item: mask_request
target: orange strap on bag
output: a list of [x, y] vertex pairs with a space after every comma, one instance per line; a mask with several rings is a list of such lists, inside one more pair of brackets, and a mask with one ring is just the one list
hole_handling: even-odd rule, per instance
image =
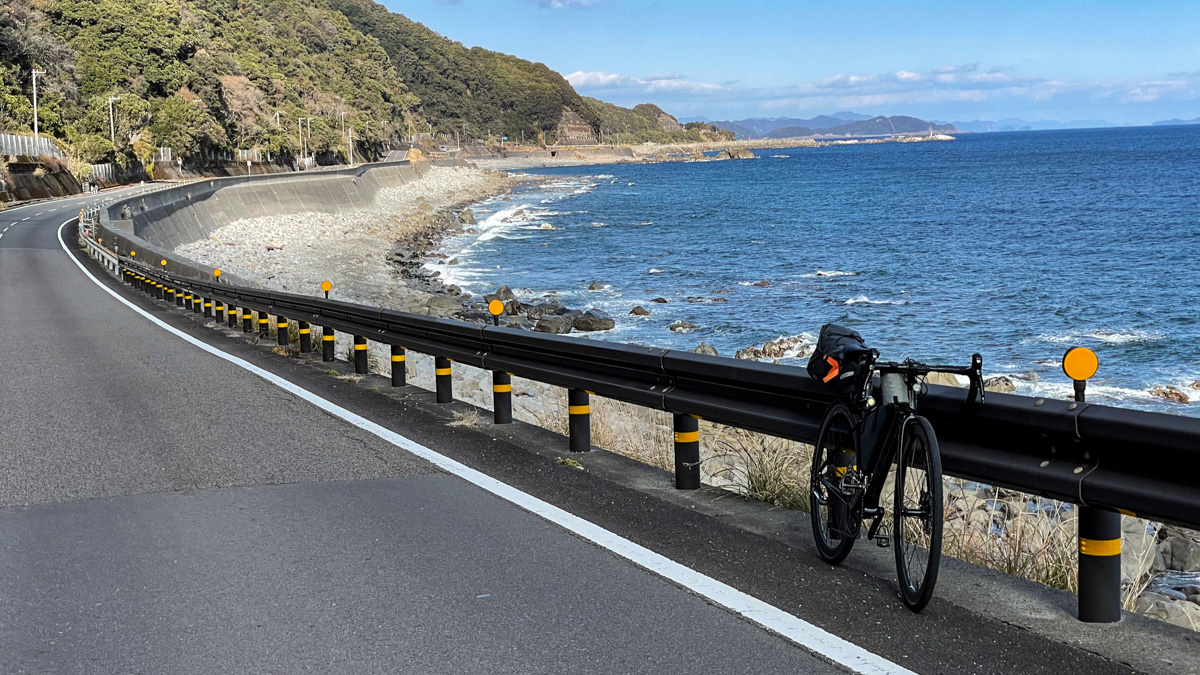
[[822, 382], [827, 383], [838, 375], [840, 371], [840, 367], [836, 359], [830, 356], [826, 356], [826, 360], [831, 366], [830, 372], [823, 378]]

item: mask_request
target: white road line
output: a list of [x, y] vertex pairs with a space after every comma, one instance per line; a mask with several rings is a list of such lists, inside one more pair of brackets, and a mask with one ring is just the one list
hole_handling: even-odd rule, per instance
[[44, 212], [40, 212], [33, 215], [36, 217], [37, 216], [40, 216], [44, 214]]
[[30, 217], [22, 218], [20, 222], [22, 222], [26, 221], [30, 219]]
[[875, 674], [916, 675], [905, 668], [739, 590], [663, 556], [614, 533], [441, 454], [331, 402], [319, 395], [176, 329], [136, 306], [93, 276], [71, 252], [62, 237], [63, 230], [73, 219], [62, 224], [58, 231], [60, 246], [85, 275], [104, 291], [152, 323], [208, 353], [232, 363], [305, 400], [322, 410], [421, 458], [517, 506], [543, 518], [640, 566], [696, 593], [789, 640], [816, 655], [858, 673]]

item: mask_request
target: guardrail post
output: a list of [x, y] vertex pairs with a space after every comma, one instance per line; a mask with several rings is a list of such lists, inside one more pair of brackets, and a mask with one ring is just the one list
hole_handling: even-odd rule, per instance
[[[1121, 608], [1121, 560], [1122, 534], [1120, 513], [1081, 505], [1079, 509], [1078, 528], [1078, 618], [1085, 623], [1112, 623], [1120, 620]], [[1065, 374], [1073, 380], [1075, 402], [1082, 403], [1086, 402], [1086, 382], [1098, 371], [1098, 357], [1088, 348], [1072, 347], [1064, 354], [1062, 367]]]
[[236, 328], [239, 318], [238, 310], [235, 305], [231, 303], [228, 308], [227, 322], [228, 328]]
[[197, 294], [193, 294], [192, 299], [192, 307], [193, 313], [199, 315], [203, 313], [203, 298]]
[[353, 361], [356, 374], [369, 374], [368, 362], [367, 339], [363, 336], [355, 336], [353, 339]]
[[449, 403], [453, 401], [452, 369], [452, 363], [450, 359], [444, 357], [436, 356], [435, 363], [436, 402], [440, 404], [445, 403]]
[[329, 327], [322, 327], [322, 362], [329, 362], [334, 361], [335, 357], [334, 353], [335, 341], [335, 330]]
[[676, 488], [687, 490], [699, 489], [700, 483], [699, 420], [695, 417], [685, 414], [674, 414], [674, 448]]
[[512, 424], [512, 410], [511, 377], [510, 373], [499, 371], [493, 371], [493, 398], [494, 424]]
[[406, 353], [405, 348], [399, 346], [391, 345], [391, 386], [397, 387], [406, 385]]
[[270, 324], [268, 313], [260, 311], [258, 314], [258, 321], [259, 335], [264, 338], [269, 336]]
[[225, 323], [225, 308], [223, 302], [219, 300], [215, 300], [214, 315], [215, 321], [218, 323]]
[[283, 347], [288, 346], [290, 342], [288, 318], [277, 315], [276, 320], [276, 329], [277, 345]]
[[203, 314], [204, 318], [212, 318], [213, 314], [213, 303], [211, 298], [206, 297], [202, 299], [203, 305]]
[[1078, 574], [1078, 619], [1084, 622], [1097, 623], [1112, 623], [1121, 620], [1121, 555], [1122, 535], [1120, 514], [1082, 505], [1079, 509], [1078, 529], [1079, 545]]
[[176, 307], [184, 307], [184, 295], [181, 289], [176, 288], [175, 293]]
[[242, 315], [243, 333], [251, 333], [253, 329], [253, 316], [251, 312], [248, 308], [242, 308]]
[[166, 294], [165, 285], [161, 283], [156, 284], [157, 291], [156, 295], [157, 299], [162, 300], [166, 299]]
[[573, 452], [589, 452], [591, 447], [590, 436], [590, 393], [584, 390], [570, 389], [568, 393], [569, 433], [569, 449]]
[[309, 323], [302, 321], [298, 321], [299, 347], [300, 353], [305, 354], [313, 352], [312, 346], [311, 329]]

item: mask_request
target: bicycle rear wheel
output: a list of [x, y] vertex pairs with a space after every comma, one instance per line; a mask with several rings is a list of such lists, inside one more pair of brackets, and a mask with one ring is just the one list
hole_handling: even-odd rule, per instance
[[810, 475], [810, 512], [817, 551], [820, 558], [831, 564], [838, 564], [846, 558], [853, 546], [858, 528], [853, 526], [854, 513], [841, 489], [842, 476], [858, 460], [858, 440], [854, 432], [854, 413], [844, 403], [835, 403], [827, 412], [822, 422], [814, 450]]
[[904, 604], [915, 612], [921, 611], [932, 597], [940, 565], [944, 514], [941, 465], [938, 443], [931, 425], [924, 417], [914, 416], [904, 423], [896, 471], [893, 520], [893, 540], [900, 591]]

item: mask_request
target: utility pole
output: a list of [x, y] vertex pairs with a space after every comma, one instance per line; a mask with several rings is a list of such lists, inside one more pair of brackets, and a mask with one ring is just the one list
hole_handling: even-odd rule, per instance
[[108, 104], [110, 116], [110, 139], [115, 148], [115, 121], [113, 107], [113, 102], [120, 99], [110, 96], [108, 99]]
[[354, 155], [353, 132], [353, 127], [350, 127], [349, 132], [349, 155], [350, 165], [353, 166], [355, 162], [354, 161]]
[[38, 107], [37, 84], [37, 76], [45, 74], [45, 71], [34, 68], [32, 71], [33, 101], [34, 111], [34, 117], [33, 124], [35, 140], [35, 152], [38, 144], [39, 136]]
[[281, 111], [276, 111], [275, 114], [275, 124], [276, 128], [280, 128], [280, 117]]

